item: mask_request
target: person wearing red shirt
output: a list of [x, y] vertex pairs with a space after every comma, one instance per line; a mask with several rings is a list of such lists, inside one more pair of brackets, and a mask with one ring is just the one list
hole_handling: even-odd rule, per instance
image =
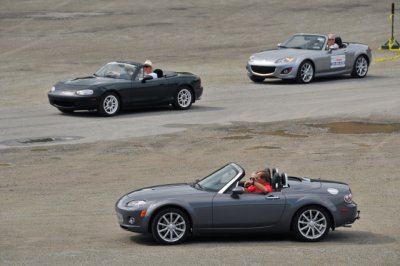
[[271, 176], [270, 171], [267, 167], [267, 170], [260, 170], [255, 172], [251, 174], [250, 180], [245, 181], [244, 185], [246, 193], [247, 192], [261, 192], [265, 193], [272, 192], [272, 186], [270, 185], [271, 181]]

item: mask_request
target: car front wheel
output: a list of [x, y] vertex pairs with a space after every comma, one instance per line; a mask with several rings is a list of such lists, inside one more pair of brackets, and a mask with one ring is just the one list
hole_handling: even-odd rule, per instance
[[190, 88], [186, 87], [181, 87], [176, 94], [173, 105], [175, 109], [184, 110], [190, 108], [190, 107], [192, 104], [192, 100], [193, 96]]
[[315, 242], [320, 240], [328, 234], [330, 226], [330, 220], [329, 216], [325, 210], [320, 207], [316, 206], [309, 206], [304, 208], [297, 212], [294, 218], [293, 223], [293, 229], [296, 235], [296, 237], [302, 241], [311, 242]]
[[365, 56], [361, 55], [359, 56], [358, 56], [354, 64], [351, 76], [357, 78], [363, 78], [367, 75], [368, 69], [368, 62]]
[[309, 61], [305, 61], [300, 64], [296, 78], [296, 82], [299, 83], [307, 83], [311, 82], [314, 76], [314, 68], [313, 64]]
[[153, 237], [157, 242], [161, 244], [168, 245], [178, 244], [184, 242], [188, 235], [190, 228], [189, 221], [186, 214], [182, 211], [178, 209], [174, 208], [168, 208], [157, 213], [153, 220], [152, 225], [152, 233]]
[[120, 101], [118, 96], [114, 93], [107, 93], [103, 95], [99, 104], [98, 113], [102, 116], [113, 116], [119, 112], [120, 106]]

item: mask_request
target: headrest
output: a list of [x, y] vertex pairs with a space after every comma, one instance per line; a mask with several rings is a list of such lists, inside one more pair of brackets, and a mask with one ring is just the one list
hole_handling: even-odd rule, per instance
[[287, 174], [283, 172], [280, 174], [280, 179], [282, 186], [288, 185], [286, 184], [287, 180]]
[[159, 78], [163, 77], [163, 71], [160, 69], [155, 69], [153, 72], [157, 74], [158, 78]]
[[336, 38], [335, 36], [335, 43], [340, 47], [342, 45], [342, 41], [341, 37], [337, 36]]

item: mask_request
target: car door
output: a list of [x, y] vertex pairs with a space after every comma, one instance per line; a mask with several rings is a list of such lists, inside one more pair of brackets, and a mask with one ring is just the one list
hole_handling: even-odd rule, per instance
[[167, 92], [165, 91], [166, 84], [164, 79], [160, 78], [161, 79], [143, 80], [133, 80], [131, 89], [130, 94], [130, 101], [132, 105], [149, 104], [155, 104], [160, 102], [164, 99]]
[[213, 224], [214, 228], [240, 228], [263, 227], [269, 227], [279, 222], [285, 207], [286, 200], [284, 194], [281, 192], [272, 192], [267, 194], [261, 193], [244, 193], [235, 197], [228, 193], [226, 194], [217, 194], [213, 199]]
[[318, 57], [313, 61], [315, 61], [316, 69], [317, 73], [324, 74], [339, 73], [345, 71], [347, 62], [349, 61], [346, 48], [340, 48], [342, 49], [330, 50], [322, 50], [319, 57]]

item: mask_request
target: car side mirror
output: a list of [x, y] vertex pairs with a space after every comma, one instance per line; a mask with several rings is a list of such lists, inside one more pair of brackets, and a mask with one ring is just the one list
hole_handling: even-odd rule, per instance
[[245, 191], [246, 190], [242, 187], [240, 186], [236, 186], [238, 187], [233, 188], [232, 192], [232, 196], [236, 196], [244, 193]]
[[146, 76], [144, 76], [142, 80], [142, 83], [144, 83], [149, 80], [152, 80], [154, 78], [152, 76], [148, 75]]

